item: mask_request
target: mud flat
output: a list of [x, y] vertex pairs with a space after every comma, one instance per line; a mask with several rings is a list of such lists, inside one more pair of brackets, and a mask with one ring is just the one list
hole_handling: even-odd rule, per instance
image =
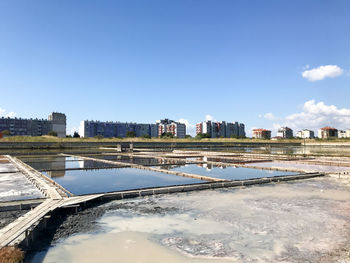
[[298, 262], [349, 262], [350, 240], [350, 187], [340, 184], [336, 178], [315, 178], [302, 181], [241, 188], [232, 188], [138, 198], [129, 200], [115, 201], [86, 210], [75, 215], [69, 216], [57, 231], [52, 246], [27, 258], [27, 262], [154, 262]]
[[6, 211], [0, 212], [0, 229], [4, 227], [14, 221], [19, 217], [23, 215], [29, 211], [23, 210], [19, 210], [15, 211]]

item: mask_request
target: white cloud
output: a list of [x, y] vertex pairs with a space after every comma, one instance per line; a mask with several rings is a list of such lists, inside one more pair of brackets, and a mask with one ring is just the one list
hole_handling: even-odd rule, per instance
[[328, 77], [333, 78], [342, 75], [344, 72], [345, 71], [338, 66], [336, 65], [325, 65], [310, 70], [306, 70], [302, 72], [302, 76], [310, 81], [316, 81], [321, 80]]
[[315, 102], [315, 100], [311, 100], [305, 102], [303, 106], [303, 110], [298, 113], [291, 114], [282, 119], [279, 120], [279, 123], [274, 123], [272, 127], [276, 130], [278, 127], [285, 126], [291, 127], [295, 131], [303, 129], [310, 129], [316, 131], [320, 128], [326, 126], [332, 126], [338, 129], [346, 130], [350, 128], [350, 109], [346, 108], [338, 108], [334, 105], [327, 105], [323, 102]]
[[16, 114], [15, 112], [8, 112], [5, 110], [6, 109], [0, 108], [0, 117], [13, 118], [17, 115]]
[[208, 114], [205, 116], [205, 120], [208, 121], [216, 121], [214, 117]]
[[264, 119], [265, 118], [269, 120], [274, 120], [277, 118], [271, 113], [267, 113], [264, 115]]
[[186, 134], [190, 134], [191, 136], [195, 136], [196, 134], [196, 126], [195, 124], [191, 124], [187, 119], [182, 118], [177, 121], [177, 122], [182, 123], [186, 125]]

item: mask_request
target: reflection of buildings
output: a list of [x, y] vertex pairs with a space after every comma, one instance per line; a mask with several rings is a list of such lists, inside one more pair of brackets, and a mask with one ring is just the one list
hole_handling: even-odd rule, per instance
[[44, 169], [48, 170], [47, 172], [48, 176], [53, 177], [51, 178], [63, 177], [65, 176], [66, 162], [66, 157], [64, 157], [58, 156], [60, 157], [56, 157], [51, 161], [46, 163], [47, 165], [48, 166]]
[[65, 175], [65, 170], [54, 170], [52, 171], [48, 171], [46, 172], [48, 175], [49, 176], [52, 178], [64, 177]]
[[198, 167], [201, 167], [206, 169], [210, 171], [211, 169], [216, 168], [224, 169], [228, 167], [225, 165], [219, 165], [207, 163], [200, 163], [202, 164], [197, 164]]

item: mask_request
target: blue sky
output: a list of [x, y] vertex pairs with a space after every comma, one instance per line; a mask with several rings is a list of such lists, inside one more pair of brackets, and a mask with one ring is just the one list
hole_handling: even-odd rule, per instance
[[215, 120], [238, 121], [246, 124], [248, 135], [251, 128], [256, 127], [275, 129], [281, 125], [288, 125], [295, 129], [309, 128], [313, 129], [325, 125], [332, 125], [342, 129], [350, 129], [350, 51], [350, 1], [342, 0], [247, 1], [164, 0], [116, 1], [68, 1], [64, 0], [38, 1], [1, 0], [0, 8], [0, 114], [4, 116], [31, 117], [46, 118], [51, 111], [65, 112], [68, 118], [68, 132], [77, 127], [82, 119], [97, 120], [128, 121], [148, 123], [166, 117], [176, 120], [184, 119], [192, 125], [204, 120], [208, 114]]

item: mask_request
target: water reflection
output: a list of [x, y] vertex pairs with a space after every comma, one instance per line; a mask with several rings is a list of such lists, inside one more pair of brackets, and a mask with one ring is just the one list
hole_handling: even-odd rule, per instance
[[51, 156], [48, 158], [41, 158], [31, 159], [21, 158], [24, 162], [32, 167], [37, 170], [43, 172], [45, 171], [48, 176], [53, 178], [60, 177], [64, 177], [67, 170], [91, 169], [100, 169], [122, 167], [119, 165], [111, 164], [89, 160], [82, 160], [74, 157], [56, 156]]
[[[101, 193], [106, 192], [128, 190], [143, 188], [190, 184], [207, 182], [200, 180], [179, 176], [139, 169], [131, 168], [113, 168], [111, 169], [85, 170], [72, 170], [66, 171], [64, 177], [54, 177], [53, 179], [58, 183], [71, 192], [78, 195], [83, 194]], [[48, 175], [47, 171], [42, 173]]]
[[258, 178], [288, 175], [297, 174], [292, 172], [275, 171], [265, 170], [260, 170], [248, 168], [238, 168], [230, 166], [206, 164], [192, 164], [181, 166], [173, 166], [163, 167], [167, 169], [187, 173], [197, 174], [199, 175], [217, 178], [231, 180], [240, 180]]
[[129, 163], [147, 166], [170, 165], [168, 164], [185, 164], [185, 161], [180, 160], [173, 158], [175, 159], [168, 159], [153, 157], [142, 157], [138, 156], [118, 155], [97, 155], [91, 156], [92, 155], [88, 156], [94, 158], [120, 162]]

